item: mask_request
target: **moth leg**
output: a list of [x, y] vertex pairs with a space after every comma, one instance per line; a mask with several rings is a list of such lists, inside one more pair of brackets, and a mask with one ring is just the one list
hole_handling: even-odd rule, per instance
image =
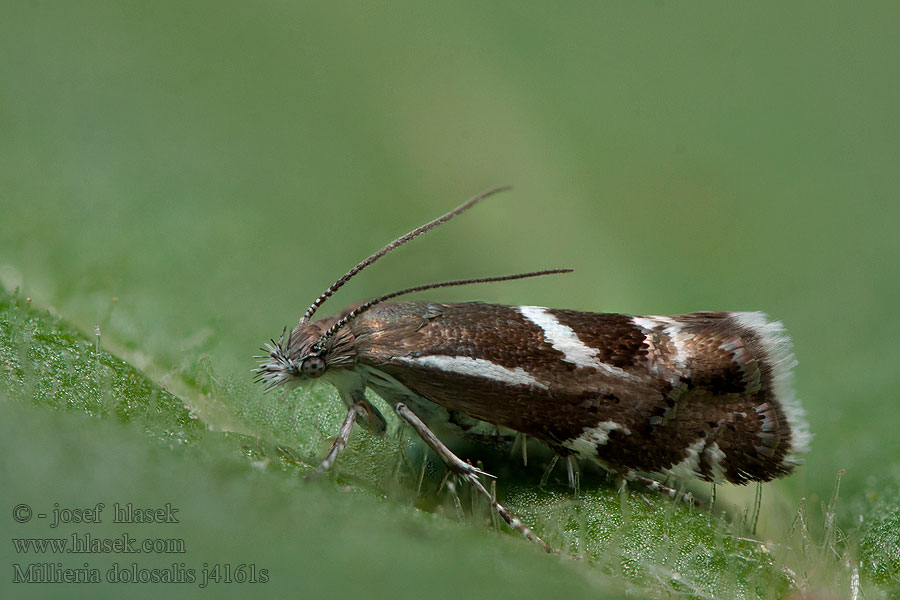
[[694, 498], [690, 493], [682, 493], [672, 488], [668, 487], [653, 479], [639, 475], [633, 471], [629, 471], [623, 475], [625, 480], [640, 484], [652, 490], [665, 494], [674, 499], [697, 506], [703, 506], [702, 500]]
[[358, 423], [372, 433], [380, 435], [386, 431], [387, 425], [384, 418], [375, 406], [371, 404], [365, 395], [364, 389], [353, 389], [348, 391], [341, 390], [340, 395], [344, 404], [348, 409], [354, 405], [358, 405], [361, 409], [358, 415]]
[[544, 471], [542, 477], [540, 481], [539, 487], [545, 487], [553, 470], [557, 464], [560, 458], [560, 454], [554, 454], [551, 459]]
[[524, 467], [527, 466], [527, 445], [528, 441], [526, 435], [520, 432], [517, 432], [514, 438], [510, 451], [511, 456], [515, 455], [516, 451], [520, 449]]
[[304, 479], [310, 479], [319, 476], [331, 468], [340, 454], [344, 449], [347, 443], [354, 424], [364, 409], [357, 404], [353, 404], [349, 407], [347, 415], [336, 437], [328, 454], [316, 470], [312, 473], [305, 476]]
[[363, 396], [361, 400], [357, 400], [355, 406], [360, 410], [359, 423], [365, 427], [369, 432], [379, 435], [383, 434], [387, 428], [387, 424], [385, 419], [377, 408], [374, 406]]
[[398, 415], [408, 423], [416, 432], [438, 455], [445, 463], [449, 469], [464, 479], [489, 501], [493, 509], [506, 521], [508, 525], [530, 540], [538, 544], [548, 553], [553, 551], [551, 547], [500, 504], [479, 480], [478, 475], [493, 476], [463, 461], [458, 457], [432, 433], [428, 427], [403, 403], [396, 403], [394, 408]]
[[569, 487], [573, 489], [577, 495], [579, 488], [580, 472], [575, 454], [569, 450], [561, 446], [550, 444], [549, 446], [555, 453], [546, 467], [543, 473], [540, 483], [540, 487], [544, 487], [547, 483], [554, 469], [561, 458], [565, 460], [565, 464]]
[[483, 475], [493, 478], [494, 476], [479, 469], [463, 461], [459, 458], [431, 432], [425, 424], [403, 403], [396, 403], [394, 408], [398, 415], [411, 425], [416, 432], [439, 456], [445, 463], [451, 471], [463, 477]]
[[578, 492], [580, 488], [579, 484], [580, 480], [580, 471], [577, 464], [577, 460], [574, 454], [570, 454], [566, 456], [566, 463], [567, 475], [570, 488]]

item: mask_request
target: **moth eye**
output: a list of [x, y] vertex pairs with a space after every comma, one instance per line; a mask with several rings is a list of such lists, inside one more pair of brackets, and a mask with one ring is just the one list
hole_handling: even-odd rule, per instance
[[300, 366], [300, 371], [305, 375], [311, 377], [318, 377], [326, 370], [326, 363], [321, 357], [315, 356], [304, 358]]

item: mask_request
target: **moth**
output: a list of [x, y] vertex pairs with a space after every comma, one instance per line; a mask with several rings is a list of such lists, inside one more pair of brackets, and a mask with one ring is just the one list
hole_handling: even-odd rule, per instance
[[396, 291], [353, 306], [332, 317], [312, 320], [318, 308], [351, 278], [389, 252], [506, 188], [495, 188], [473, 198], [448, 213], [400, 237], [355, 266], [315, 300], [294, 328], [264, 346], [255, 374], [269, 389], [321, 379], [335, 386], [348, 412], [331, 449], [315, 473], [330, 469], [345, 446], [355, 422], [376, 433], [386, 430], [385, 418], [364, 394], [371, 388], [435, 451], [451, 472], [472, 485], [510, 526], [549, 551], [551, 547], [497, 501], [481, 481], [490, 475], [458, 457], [440, 439], [443, 434], [472, 432], [491, 428], [535, 438], [568, 460], [587, 459], [624, 478], [676, 497], [679, 493], [647, 475], [696, 477], [706, 481], [742, 484], [768, 481], [792, 472], [810, 439], [802, 408], [794, 397], [790, 380], [794, 362], [789, 339], [781, 324], [758, 312], [700, 312], [670, 316], [636, 316], [481, 303], [388, 302], [398, 296], [429, 289], [563, 273], [571, 269], [554, 269], [504, 276], [431, 283]]

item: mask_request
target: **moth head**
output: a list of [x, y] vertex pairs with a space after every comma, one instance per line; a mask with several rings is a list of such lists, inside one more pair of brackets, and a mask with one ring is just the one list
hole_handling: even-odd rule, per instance
[[328, 336], [323, 335], [337, 319], [336, 317], [313, 322], [302, 322], [289, 333], [286, 327], [277, 341], [273, 339], [261, 348], [264, 354], [254, 357], [261, 362], [255, 370], [256, 380], [264, 383], [267, 390], [287, 384], [302, 385], [326, 375], [331, 369], [352, 367], [355, 361], [355, 355], [353, 351], [352, 334], [345, 327]]
[[297, 327], [288, 334], [286, 327], [277, 343], [274, 339], [261, 348], [265, 355], [254, 357], [260, 360], [259, 367], [253, 370], [256, 374], [256, 379], [265, 383], [268, 390], [287, 383], [302, 384], [335, 373], [336, 369], [351, 369], [356, 363], [356, 351], [350, 323], [364, 312], [385, 301], [409, 293], [438, 288], [519, 279], [557, 273], [569, 273], [572, 269], [552, 269], [512, 275], [440, 282], [412, 287], [383, 295], [344, 310], [341, 315], [312, 322], [312, 318], [320, 306], [339, 289], [357, 274], [383, 256], [409, 241], [457, 216], [485, 198], [509, 187], [498, 187], [479, 194], [448, 213], [421, 226], [398, 238], [359, 263], [324, 291], [310, 306], [301, 318]]

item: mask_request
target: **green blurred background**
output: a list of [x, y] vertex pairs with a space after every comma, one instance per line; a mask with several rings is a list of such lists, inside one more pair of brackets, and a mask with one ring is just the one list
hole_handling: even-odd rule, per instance
[[[897, 475], [900, 377], [900, 202], [900, 50], [897, 3], [534, 3], [50, 2], [3, 2], [0, 23], [0, 282], [90, 334], [100, 325], [103, 344], [176, 393], [212, 428], [263, 434], [234, 411], [245, 395], [257, 403], [282, 401], [246, 384], [257, 346], [295, 320], [325, 287], [367, 253], [488, 187], [510, 183], [516, 188], [378, 263], [341, 291], [324, 313], [358, 300], [421, 282], [566, 266], [577, 270], [569, 276], [434, 292], [427, 298], [451, 301], [473, 300], [635, 314], [666, 314], [702, 310], [762, 310], [785, 323], [796, 344], [796, 387], [816, 436], [806, 463], [794, 476], [766, 487], [760, 536], [778, 536], [804, 497], [814, 507], [830, 498], [838, 470], [846, 470], [836, 508], [841, 530], [855, 530]], [[30, 424], [9, 429], [4, 478], [19, 470], [9, 457], [72, 455], [53, 445], [61, 426], [92, 456], [105, 445], [77, 437], [89, 424], [27, 413], [6, 401], [8, 416]], [[420, 595], [448, 565], [418, 566], [419, 553], [377, 546], [353, 558], [334, 558], [352, 575], [373, 553], [404, 556], [414, 567], [384, 593]], [[351, 592], [366, 589], [365, 581], [299, 564], [287, 557], [270, 590], [328, 590], [327, 577]], [[481, 584], [538, 592], [520, 573], [544, 573], [540, 557], [528, 556], [501, 578], [484, 562], [454, 566]], [[122, 456], [139, 455], [142, 466], [158, 464], [132, 436], [110, 429], [116, 471], [130, 472]], [[585, 569], [569, 576], [556, 564], [542, 581], [550, 587], [556, 578], [587, 593], [617, 586]], [[228, 534], [256, 549], [278, 534], [277, 521], [249, 520]], [[124, 475], [138, 497], [172, 486], [168, 467], [152, 473], [152, 484]], [[345, 527], [336, 523], [315, 539], [296, 539], [300, 555], [309, 557], [313, 542], [336, 546]], [[39, 480], [20, 474], [3, 493], [4, 511]], [[75, 503], [102, 500], [51, 471]], [[206, 481], [203, 470], [179, 459], [170, 468], [189, 481]], [[754, 489], [722, 492], [744, 503]], [[441, 548], [443, 537], [434, 535], [426, 547]]]

